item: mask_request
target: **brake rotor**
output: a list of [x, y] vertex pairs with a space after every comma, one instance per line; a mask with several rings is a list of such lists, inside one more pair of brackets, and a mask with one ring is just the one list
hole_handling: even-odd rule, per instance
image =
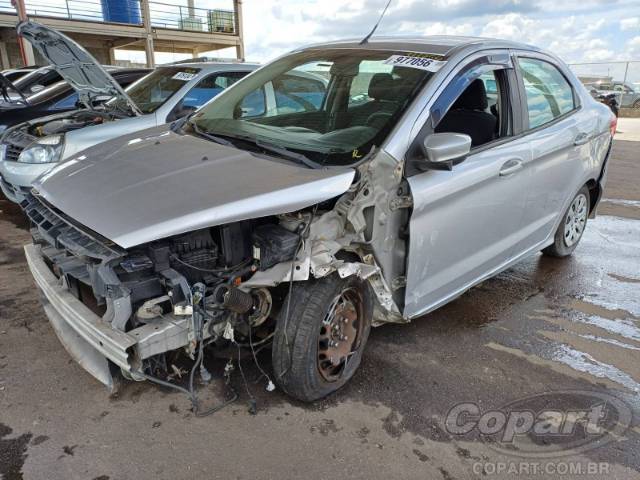
[[358, 344], [363, 322], [359, 321], [362, 317], [361, 298], [355, 290], [350, 289], [344, 291], [333, 301], [321, 326], [318, 341], [318, 370], [327, 381], [335, 381], [340, 377], [350, 358], [354, 354]]

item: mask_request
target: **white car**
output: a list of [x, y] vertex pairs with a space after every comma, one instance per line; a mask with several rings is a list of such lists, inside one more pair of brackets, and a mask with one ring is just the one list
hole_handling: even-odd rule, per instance
[[[69, 38], [54, 30], [33, 22], [19, 24], [18, 30], [60, 74], [72, 86], [78, 91], [80, 101], [86, 108], [40, 118], [19, 124], [6, 130], [0, 142], [0, 187], [7, 198], [17, 203], [23, 200], [33, 181], [56, 164], [95, 144], [126, 134], [171, 122], [194, 111], [229, 86], [257, 68], [257, 64], [240, 63], [198, 62], [162, 66], [123, 90], [110, 74], [106, 72], [86, 50]], [[105, 97], [112, 99], [103, 104]]]

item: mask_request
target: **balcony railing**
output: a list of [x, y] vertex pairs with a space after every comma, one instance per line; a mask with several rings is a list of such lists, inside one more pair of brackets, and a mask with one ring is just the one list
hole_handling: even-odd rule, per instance
[[[62, 18], [73, 20], [139, 25], [143, 24], [139, 0], [60, 0], [56, 3], [52, 3], [45, 0], [25, 0], [27, 15], [32, 16]], [[236, 18], [233, 10], [211, 9], [206, 9], [166, 3], [150, 1], [149, 6], [151, 26], [157, 28], [192, 31], [211, 33], [236, 34]], [[0, 0], [0, 13], [17, 13], [9, 0]]]

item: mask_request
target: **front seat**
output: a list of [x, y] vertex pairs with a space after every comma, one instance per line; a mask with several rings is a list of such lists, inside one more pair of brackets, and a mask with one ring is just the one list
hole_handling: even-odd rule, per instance
[[476, 79], [469, 85], [455, 102], [435, 129], [436, 133], [450, 132], [457, 133], [466, 134], [470, 136], [472, 140], [472, 146], [478, 146], [493, 140], [497, 125], [497, 117], [486, 111], [488, 104], [488, 100], [484, 83], [481, 79]]
[[371, 125], [372, 121], [377, 124], [377, 117], [388, 119], [398, 109], [397, 96], [397, 90], [395, 82], [392, 75], [388, 73], [376, 73], [371, 78], [368, 89], [368, 95], [372, 100], [361, 106], [356, 106], [351, 109], [353, 125]]

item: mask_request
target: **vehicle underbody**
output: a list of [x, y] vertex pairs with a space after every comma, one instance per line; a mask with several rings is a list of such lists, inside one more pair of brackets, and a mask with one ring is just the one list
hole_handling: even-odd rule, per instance
[[[202, 345], [223, 349], [234, 343], [238, 345], [267, 345], [272, 339], [279, 319], [288, 314], [287, 296], [292, 284], [337, 275], [342, 279], [356, 277], [366, 283], [374, 295], [372, 324], [407, 321], [400, 314], [404, 296], [405, 232], [411, 203], [408, 188], [403, 182], [401, 166], [383, 151], [377, 151], [359, 165], [357, 179], [346, 193], [339, 197], [299, 211], [211, 227], [124, 249], [73, 221], [34, 192], [21, 204], [33, 225], [32, 233], [35, 246], [27, 246], [27, 256], [37, 283], [51, 303], [59, 300], [64, 290], [63, 305], [45, 307], [55, 329], [68, 350], [89, 372], [113, 390], [114, 365], [129, 379], [143, 380], [151, 375], [163, 376], [167, 369], [167, 355], [181, 349], [193, 360]], [[346, 332], [356, 332], [356, 327], [344, 320], [345, 325], [326, 335], [320, 348], [325, 348], [328, 368], [335, 370], [348, 361], [351, 347]], [[56, 323], [54, 310], [69, 309], [69, 303], [78, 308], [74, 315], [65, 314], [65, 321], [73, 329], [65, 334], [61, 319]]]

